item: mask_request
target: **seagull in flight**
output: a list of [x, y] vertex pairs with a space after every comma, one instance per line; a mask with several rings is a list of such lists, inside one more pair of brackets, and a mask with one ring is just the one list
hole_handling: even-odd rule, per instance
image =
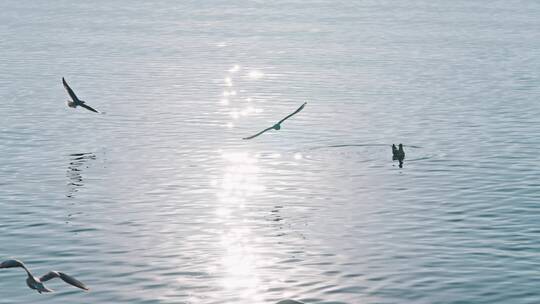
[[70, 276], [64, 273], [55, 271], [51, 271], [39, 278], [33, 276], [24, 264], [20, 261], [15, 259], [11, 259], [0, 263], [0, 268], [10, 268], [19, 267], [23, 268], [26, 272], [28, 276], [26, 280], [27, 286], [32, 289], [37, 290], [40, 294], [43, 292], [54, 292], [45, 286], [43, 282], [56, 278], [60, 278], [65, 282], [69, 284], [84, 290], [88, 291], [89, 289], [85, 284]]
[[71, 98], [72, 100], [67, 100], [67, 105], [72, 108], [77, 108], [75, 107], [80, 106], [86, 109], [96, 113], [100, 112], [91, 107], [85, 104], [85, 101], [80, 100], [76, 95], [74, 92], [67, 83], [63, 77], [62, 79], [63, 85], [66, 90]]
[[299, 112], [304, 108], [307, 103], [308, 102], [304, 102], [297, 110], [287, 116], [271, 127], [269, 127], [263, 130], [258, 133], [248, 137], [243, 138], [244, 140], [248, 140], [257, 137], [262, 134], [268, 131], [273, 129], [276, 130], [280, 130], [281, 128], [281, 123], [282, 123], [286, 120]]

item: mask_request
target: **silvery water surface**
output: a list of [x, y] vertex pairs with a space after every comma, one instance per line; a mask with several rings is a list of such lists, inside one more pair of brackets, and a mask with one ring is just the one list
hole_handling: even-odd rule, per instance
[[[286, 298], [311, 303], [540, 303], [540, 116], [540, 1], [510, 1], [296, 1], [2, 1], [0, 7], [0, 259], [20, 258], [38, 275], [54, 268], [73, 275], [92, 288], [88, 294], [56, 280], [47, 285], [57, 293], [40, 295], [26, 287], [21, 269], [0, 270], [0, 303], [273, 303]], [[107, 114], [99, 115], [84, 110], [68, 108], [60, 77], [65, 77], [82, 100]], [[275, 130], [250, 141], [241, 140], [293, 111], [306, 100], [306, 109]], [[405, 143], [406, 159], [402, 169], [392, 162], [390, 144]]]

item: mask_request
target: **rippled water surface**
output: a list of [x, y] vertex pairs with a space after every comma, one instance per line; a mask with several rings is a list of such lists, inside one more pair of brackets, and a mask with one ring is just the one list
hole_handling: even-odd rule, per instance
[[[0, 5], [0, 259], [20, 258], [38, 275], [53, 269], [72, 274], [92, 288], [88, 294], [56, 280], [46, 284], [57, 292], [40, 295], [25, 286], [22, 269], [0, 270], [0, 303], [247, 303], [275, 303], [286, 298], [311, 303], [540, 303], [540, 140], [540, 1], [510, 1], [293, 1], [30, 1], [3, 0]], [[80, 98], [106, 115], [68, 108], [61, 78], [65, 77]], [[304, 110], [274, 130], [248, 141], [241, 139], [275, 123], [307, 100]], [[390, 144], [405, 144], [406, 159], [402, 169], [392, 161]]]

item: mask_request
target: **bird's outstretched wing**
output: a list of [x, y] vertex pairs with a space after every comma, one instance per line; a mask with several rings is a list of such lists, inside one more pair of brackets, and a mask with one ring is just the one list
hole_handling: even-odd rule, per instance
[[82, 103], [78, 105], [86, 109], [96, 113], [99, 113], [99, 111], [98, 111], [93, 108], [89, 106], [84, 103]]
[[64, 273], [55, 271], [51, 271], [40, 278], [41, 283], [42, 282], [47, 281], [56, 278], [60, 278], [65, 282], [69, 284], [84, 290], [89, 290], [89, 289], [85, 284], [70, 276]]
[[15, 259], [9, 259], [11, 260], [2, 261], [4, 262], [0, 263], [0, 268], [9, 268], [20, 267], [24, 269], [28, 275], [31, 275], [30, 271], [28, 269], [24, 264], [22, 261]]
[[281, 120], [276, 124], [280, 124], [286, 120], [299, 112], [304, 108], [307, 103], [308, 102], [304, 102], [298, 109]]
[[0, 263], [0, 268], [4, 268], [21, 267], [25, 267], [25, 265], [21, 261], [14, 259], [8, 259], [10, 260], [6, 260]]
[[15, 259], [8, 259], [10, 260], [6, 260], [0, 263], [0, 268], [9, 268], [20, 267], [24, 269], [28, 274], [29, 272], [29, 271], [26, 267], [22, 261]]
[[247, 137], [243, 138], [244, 140], [248, 140], [256, 137], [274, 128], [272, 127], [274, 126], [267, 128], [254, 135]]
[[67, 83], [63, 77], [62, 79], [63, 85], [66, 90], [71, 98], [74, 102], [78, 102], [80, 101], [79, 99]]

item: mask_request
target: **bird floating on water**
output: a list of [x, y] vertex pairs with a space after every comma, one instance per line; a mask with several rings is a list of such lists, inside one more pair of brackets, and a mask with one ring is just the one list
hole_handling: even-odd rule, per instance
[[400, 147], [398, 148], [397, 149], [394, 143], [392, 146], [392, 151], [393, 155], [392, 159], [394, 160], [398, 160], [399, 162], [399, 166], [401, 169], [403, 165], [403, 161], [405, 157], [405, 153], [403, 147], [404, 146], [400, 143], [398, 146]]
[[84, 290], [88, 291], [89, 289], [85, 284], [70, 276], [64, 273], [55, 271], [51, 271], [39, 278], [33, 276], [24, 264], [20, 260], [11, 259], [0, 263], [0, 268], [10, 268], [19, 267], [23, 268], [26, 272], [28, 276], [26, 280], [27, 286], [32, 289], [37, 290], [40, 294], [43, 292], [52, 292], [54, 291], [46, 287], [43, 282], [56, 278], [60, 278], [65, 282], [69, 284]]
[[72, 100], [67, 100], [67, 105], [72, 108], [77, 108], [75, 107], [80, 106], [86, 109], [96, 113], [100, 113], [100, 112], [89, 106], [85, 104], [85, 101], [79, 99], [74, 92], [67, 83], [63, 77], [62, 79], [63, 85], [66, 90], [71, 98]]
[[308, 102], [304, 102], [297, 110], [287, 116], [271, 127], [265, 129], [254, 135], [247, 137], [243, 138], [244, 140], [248, 140], [257, 137], [262, 134], [268, 131], [273, 129], [276, 130], [280, 130], [281, 128], [281, 123], [282, 123], [286, 120], [299, 112], [304, 108], [307, 103]]

